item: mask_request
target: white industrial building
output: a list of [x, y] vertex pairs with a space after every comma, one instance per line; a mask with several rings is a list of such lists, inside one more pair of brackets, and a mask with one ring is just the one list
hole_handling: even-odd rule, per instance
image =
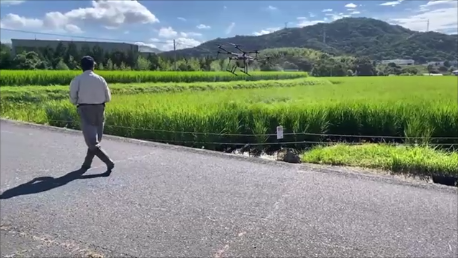
[[390, 60], [382, 60], [381, 63], [382, 64], [386, 65], [390, 63], [393, 63], [397, 65], [414, 65], [415, 63], [415, 61], [411, 59], [394, 59]]
[[111, 52], [118, 51], [126, 53], [131, 51], [136, 54], [139, 52], [139, 46], [135, 44], [124, 43], [118, 42], [108, 42], [86, 41], [75, 41], [53, 40], [48, 40], [26, 39], [11, 39], [12, 43], [12, 49], [13, 53], [21, 52], [24, 50], [28, 51], [32, 51], [38, 48], [44, 48], [49, 47], [55, 49], [61, 42], [64, 46], [68, 47], [69, 44], [73, 43], [79, 51], [85, 46], [86, 46], [92, 49], [93, 47], [98, 46], [106, 52]]
[[[447, 61], [434, 61], [430, 62], [426, 63], [428, 64], [424, 64], [427, 66], [431, 65], [434, 66], [444, 66], [444, 63]], [[456, 60], [451, 60], [453, 61], [448, 61], [450, 65], [450, 66], [454, 67], [458, 67], [458, 61]]]

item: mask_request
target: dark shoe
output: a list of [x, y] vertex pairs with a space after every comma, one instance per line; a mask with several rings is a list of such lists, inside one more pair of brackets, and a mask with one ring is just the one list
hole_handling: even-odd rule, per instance
[[87, 152], [87, 153], [84, 161], [82, 167], [81, 165], [81, 169], [86, 170], [90, 169], [91, 167], [92, 162], [95, 155], [94, 151], [91, 151], [88, 147]]
[[96, 148], [95, 151], [94, 150], [96, 156], [103, 162], [107, 165], [108, 171], [111, 171], [114, 167], [114, 163], [108, 156], [102, 148]]

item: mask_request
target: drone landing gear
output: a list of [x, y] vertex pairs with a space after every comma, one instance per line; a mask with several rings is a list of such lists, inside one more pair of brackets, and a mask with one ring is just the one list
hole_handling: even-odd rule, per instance
[[245, 74], [249, 76], [251, 76], [248, 72], [246, 67], [242, 68], [240, 68], [240, 71]]
[[234, 65], [231, 69], [227, 69], [225, 70], [231, 73], [236, 76], [238, 76], [235, 72], [237, 69], [238, 67], [240, 71], [241, 72], [249, 76], [252, 76], [248, 73], [247, 69], [248, 71], [247, 67], [239, 67], [236, 65]]
[[225, 70], [231, 73], [236, 76], [238, 76], [236, 73], [231, 70]]
[[233, 75], [238, 76], [235, 72], [235, 71], [237, 68], [237, 66], [235, 65], [230, 69], [227, 68], [226, 71], [227, 71], [233, 74]]

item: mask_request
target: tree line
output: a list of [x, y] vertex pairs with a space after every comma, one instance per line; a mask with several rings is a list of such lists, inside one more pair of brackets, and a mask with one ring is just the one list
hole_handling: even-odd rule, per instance
[[[9, 46], [1, 43], [0, 56], [0, 69], [11, 70], [80, 70], [79, 61], [82, 56], [87, 55], [93, 56], [97, 63], [96, 70], [120, 70], [127, 71], [131, 70], [148, 71], [217, 71], [226, 70], [229, 64], [228, 59], [209, 55], [201, 57], [174, 57], [151, 53], [138, 53], [131, 51], [122, 52], [118, 51], [106, 52], [99, 46], [90, 47], [85, 45], [79, 51], [73, 42], [68, 45], [61, 43], [55, 48], [47, 47], [22, 50], [14, 54]], [[284, 70], [309, 72], [313, 76], [380, 76], [393, 74], [397, 75], [406, 74], [416, 74], [420, 73], [417, 68], [408, 66], [402, 67], [392, 64], [382, 66], [366, 57], [340, 56], [335, 56], [314, 50], [303, 48], [277, 48], [275, 49], [266, 49], [260, 52], [258, 59], [250, 65], [251, 70], [268, 71], [279, 71]], [[428, 67], [429, 72], [437, 72], [434, 67]], [[440, 68], [439, 72], [448, 71], [448, 67]]]

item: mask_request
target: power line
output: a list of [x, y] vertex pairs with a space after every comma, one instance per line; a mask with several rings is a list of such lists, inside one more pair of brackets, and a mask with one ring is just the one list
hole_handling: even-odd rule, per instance
[[[139, 42], [144, 43], [146, 43], [141, 40], [134, 41], [128, 40], [122, 40], [106, 38], [90, 37], [83, 36], [79, 36], [60, 34], [50, 33], [19, 30], [3, 28], [0, 28], [0, 30], [4, 30], [7, 31], [24, 33], [28, 34], [41, 35], [55, 36], [60, 37], [74, 38], [99, 40], [110, 41], [126, 43], [134, 43], [134, 44]], [[172, 44], [172, 42], [170, 41], [156, 41], [151, 43], [152, 44], [158, 43], [159, 44]], [[179, 41], [176, 42], [179, 44]]]
[[323, 38], [322, 40], [323, 44], [326, 44], [326, 24], [323, 24], [323, 36], [322, 34]]

